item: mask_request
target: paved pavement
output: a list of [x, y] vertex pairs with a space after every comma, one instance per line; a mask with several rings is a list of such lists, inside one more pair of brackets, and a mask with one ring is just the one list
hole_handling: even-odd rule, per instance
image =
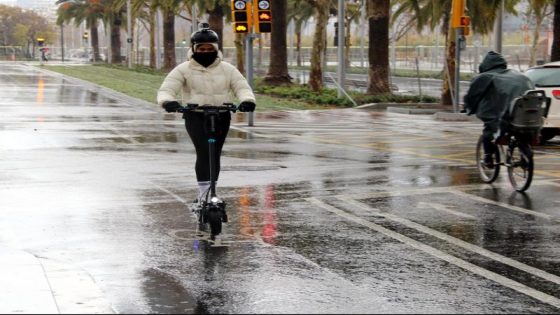
[[515, 194], [504, 176], [494, 185], [482, 185], [474, 168], [473, 147], [482, 126], [477, 122], [438, 122], [428, 115], [413, 116], [374, 110], [286, 111], [256, 113], [256, 126], [247, 128], [242, 114], [235, 115], [223, 155], [219, 194], [229, 203], [230, 216], [220, 248], [194, 235], [195, 222], [186, 209], [197, 188], [192, 168], [195, 155], [179, 115], [165, 114], [157, 107], [75, 80], [71, 80], [22, 65], [0, 63], [0, 271], [3, 283], [0, 312], [13, 313], [391, 313], [557, 313], [560, 308], [560, 233], [557, 195], [560, 190], [560, 144], [557, 140], [537, 149], [537, 170], [534, 185], [527, 194]]

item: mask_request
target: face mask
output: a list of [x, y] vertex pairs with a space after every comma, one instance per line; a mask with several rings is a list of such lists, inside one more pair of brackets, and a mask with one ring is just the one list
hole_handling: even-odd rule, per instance
[[211, 65], [216, 59], [218, 55], [218, 51], [213, 51], [215, 52], [203, 53], [196, 53], [198, 52], [193, 53], [193, 59], [203, 66], [203, 67], [207, 67]]

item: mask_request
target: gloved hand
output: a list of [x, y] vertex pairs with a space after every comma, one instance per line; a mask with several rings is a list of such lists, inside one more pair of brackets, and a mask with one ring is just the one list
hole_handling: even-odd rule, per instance
[[167, 101], [163, 103], [162, 106], [168, 113], [175, 112], [176, 112], [182, 107], [179, 102], [175, 101]]
[[252, 112], [254, 111], [256, 106], [255, 103], [247, 101], [244, 101], [243, 103], [242, 101], [238, 107], [238, 108], [240, 112]]

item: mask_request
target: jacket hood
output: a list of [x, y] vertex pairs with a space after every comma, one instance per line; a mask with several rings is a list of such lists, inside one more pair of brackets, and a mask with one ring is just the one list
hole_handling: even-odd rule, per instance
[[479, 66], [479, 73], [481, 73], [486, 72], [493, 69], [498, 68], [506, 69], [507, 67], [507, 62], [503, 56], [499, 53], [493, 51], [489, 51], [482, 62]]

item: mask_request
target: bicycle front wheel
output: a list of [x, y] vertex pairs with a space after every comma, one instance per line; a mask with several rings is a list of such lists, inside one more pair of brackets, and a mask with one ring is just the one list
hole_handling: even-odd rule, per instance
[[528, 146], [525, 154], [520, 148], [519, 143], [516, 143], [508, 148], [507, 158], [508, 174], [510, 182], [516, 191], [523, 192], [527, 190], [530, 186], [532, 181], [534, 168], [534, 163], [531, 149], [529, 145]]
[[495, 153], [493, 157], [494, 162], [492, 166], [485, 165], [484, 162], [483, 136], [481, 135], [477, 143], [476, 150], [476, 160], [477, 168], [480, 174], [482, 181], [486, 183], [490, 183], [494, 182], [497, 178], [499, 174], [500, 168], [500, 155], [499, 150], [500, 149], [496, 148]]

